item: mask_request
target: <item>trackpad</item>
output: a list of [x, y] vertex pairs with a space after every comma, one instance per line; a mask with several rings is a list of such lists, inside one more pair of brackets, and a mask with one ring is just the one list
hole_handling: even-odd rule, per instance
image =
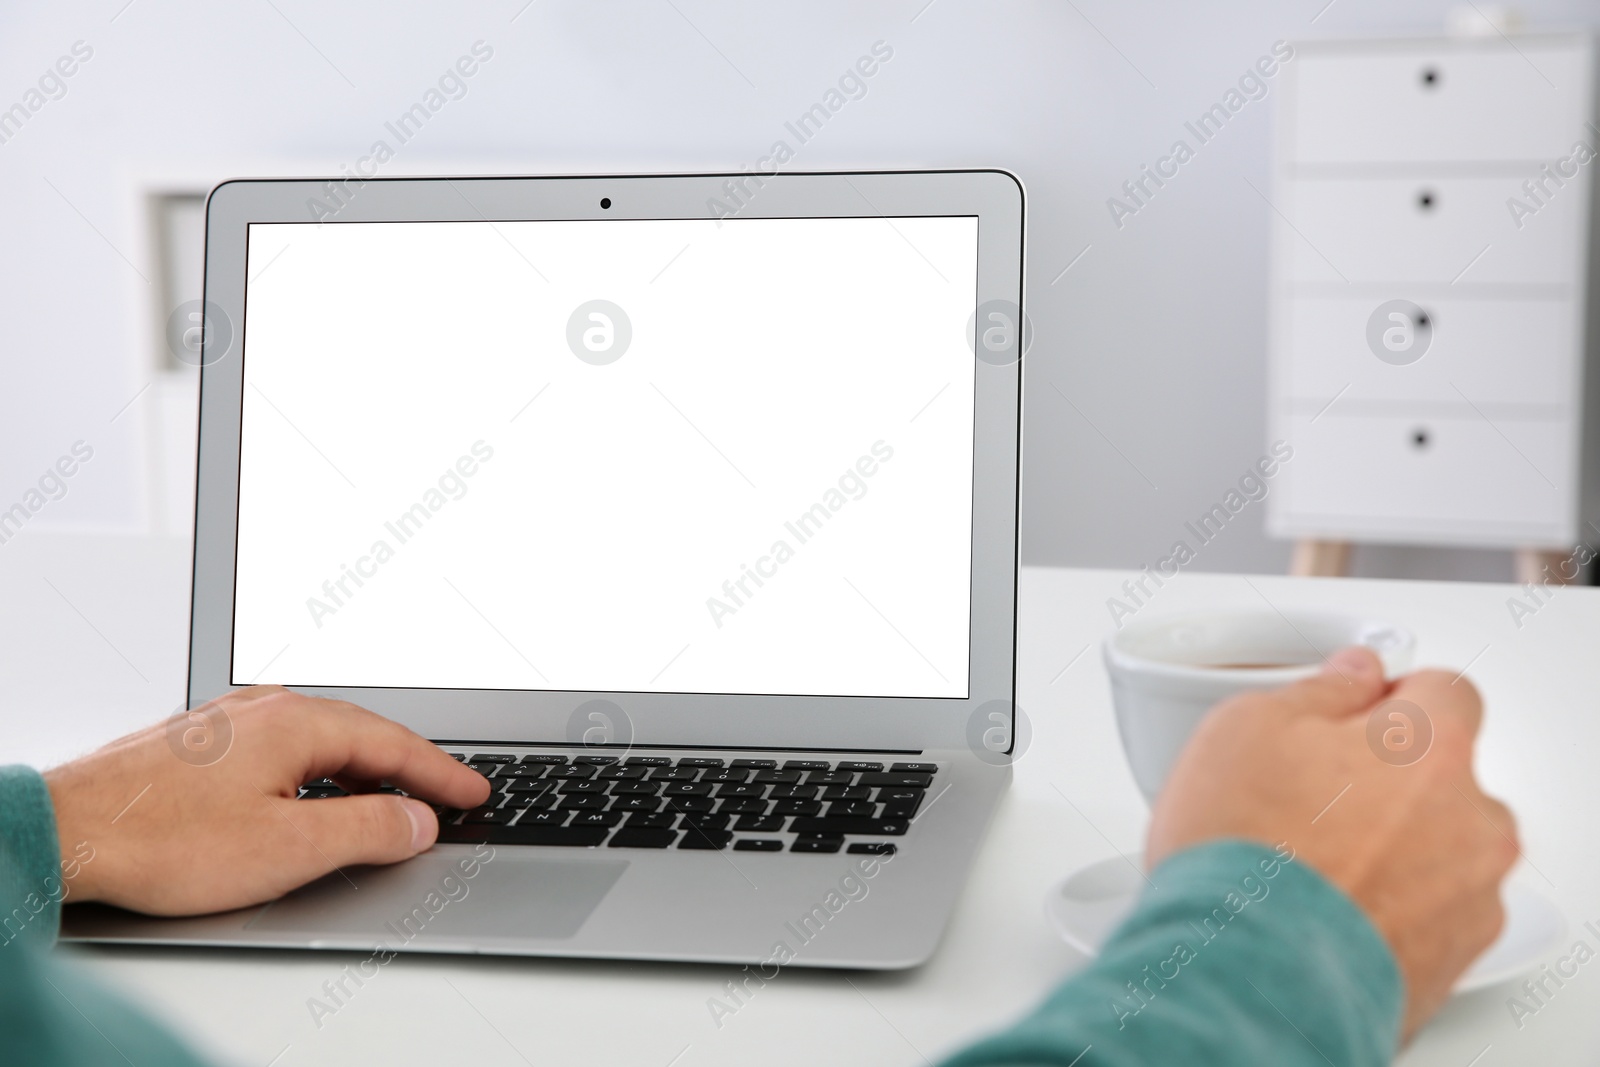
[[627, 868], [627, 860], [541, 857], [517, 848], [482, 849], [473, 853], [458, 849], [431, 852], [392, 867], [353, 868], [329, 875], [286, 896], [255, 915], [245, 926], [251, 930], [351, 938], [369, 936], [397, 948], [412, 941], [466, 943], [499, 938], [563, 939], [574, 935]]

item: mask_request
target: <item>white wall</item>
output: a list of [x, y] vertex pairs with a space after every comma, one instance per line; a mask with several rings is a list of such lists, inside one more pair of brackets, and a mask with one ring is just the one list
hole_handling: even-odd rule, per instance
[[[1263, 451], [1267, 206], [1249, 186], [1266, 189], [1271, 99], [1250, 106], [1138, 215], [1114, 226], [1105, 202], [1279, 38], [1437, 32], [1450, 4], [1438, 0], [1317, 0], [1213, 4], [920, 1], [750, 4], [730, 0], [510, 1], [453, 8], [417, 2], [203, 4], [195, 0], [110, 0], [94, 5], [11, 5], [0, 20], [0, 108], [8, 107], [80, 39], [94, 55], [0, 152], [0, 509], [10, 505], [79, 438], [96, 454], [35, 524], [146, 529], [160, 526], [150, 450], [163, 400], [142, 388], [151, 378], [147, 242], [133, 189], [164, 177], [201, 185], [238, 175], [332, 172], [356, 158], [477, 39], [490, 43], [495, 56], [383, 173], [734, 169], [755, 159], [877, 39], [890, 43], [895, 57], [792, 163], [793, 168], [1000, 164], [1017, 172], [1029, 187], [1029, 301], [1036, 332], [1027, 402], [1024, 556], [1031, 562], [1134, 567], [1154, 558]], [[1508, 577], [1502, 556], [1372, 549], [1357, 556], [1364, 572]], [[1256, 513], [1204, 549], [1198, 569], [1281, 570], [1288, 549], [1265, 539]], [[1600, 8], [1580, 0], [1549, 0], [1522, 6], [1535, 29], [1600, 24]]]

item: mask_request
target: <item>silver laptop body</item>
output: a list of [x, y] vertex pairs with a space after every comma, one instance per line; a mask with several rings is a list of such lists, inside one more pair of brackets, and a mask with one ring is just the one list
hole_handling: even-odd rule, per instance
[[[350, 700], [397, 720], [498, 776], [528, 757], [582, 761], [601, 778], [721, 761], [697, 805], [730, 805], [727, 829], [639, 831], [620, 843], [638, 808], [575, 845], [512, 821], [454, 828], [428, 853], [394, 867], [343, 869], [272, 904], [188, 920], [155, 919], [90, 905], [68, 907], [64, 937], [129, 943], [448, 952], [706, 961], [753, 965], [900, 968], [921, 964], [935, 949], [1009, 777], [1013, 725], [1022, 319], [1023, 190], [1007, 172], [968, 171], [586, 177], [227, 181], [209, 197], [189, 707], [255, 681]], [[802, 810], [775, 830], [777, 799], [725, 797], [748, 771]], [[916, 809], [888, 807], [896, 782], [910, 783]]]

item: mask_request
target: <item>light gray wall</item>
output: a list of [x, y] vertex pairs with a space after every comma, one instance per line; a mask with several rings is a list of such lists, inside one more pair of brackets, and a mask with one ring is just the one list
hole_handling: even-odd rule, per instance
[[[1267, 206], [1249, 186], [1266, 189], [1272, 97], [1249, 107], [1137, 215], [1115, 227], [1105, 202], [1279, 39], [1438, 31], [1450, 4], [1425, 0], [1326, 0], [1201, 4], [963, 0], [749, 4], [737, 0], [539, 1], [450, 6], [412, 2], [206, 4], [195, 0], [110, 0], [94, 5], [12, 5], [0, 19], [0, 108], [7, 107], [79, 39], [95, 54], [0, 152], [0, 509], [10, 504], [77, 438], [92, 442], [97, 455], [39, 523], [139, 529], [149, 525], [148, 449], [156, 406], [137, 398], [150, 376], [142, 224], [130, 189], [156, 175], [206, 183], [243, 174], [331, 172], [354, 160], [478, 38], [496, 55], [383, 173], [477, 170], [535, 172], [731, 168], [753, 161], [877, 39], [894, 47], [894, 60], [796, 156], [793, 168], [1002, 165], [1020, 174], [1030, 193], [1030, 312], [1036, 329], [1027, 406], [1024, 553], [1027, 561], [1121, 567], [1152, 561], [1263, 452]], [[1505, 577], [1510, 566], [1498, 555], [1370, 549], [1357, 556], [1363, 572]], [[1199, 570], [1282, 570], [1288, 550], [1262, 536], [1259, 509], [1203, 550]], [[1600, 8], [1578, 0], [1524, 4], [1532, 28], [1597, 24]]]

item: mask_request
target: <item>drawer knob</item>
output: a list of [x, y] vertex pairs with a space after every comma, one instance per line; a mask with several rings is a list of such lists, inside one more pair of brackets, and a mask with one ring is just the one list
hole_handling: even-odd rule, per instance
[[1430, 347], [1432, 334], [1431, 315], [1413, 302], [1401, 298], [1382, 303], [1373, 310], [1366, 323], [1365, 337], [1370, 350], [1381, 362], [1394, 366], [1404, 366], [1415, 363], [1424, 357]]
[[1431, 210], [1435, 205], [1437, 201], [1436, 195], [1433, 190], [1425, 189], [1419, 192], [1417, 199], [1417, 203], [1420, 210], [1427, 211]]
[[1413, 447], [1419, 450], [1426, 449], [1430, 441], [1430, 436], [1428, 431], [1424, 428], [1418, 428], [1412, 431], [1411, 440]]
[[1429, 67], [1423, 69], [1420, 76], [1422, 85], [1426, 88], [1431, 89], [1436, 88], [1441, 80], [1439, 72], [1436, 68]]

